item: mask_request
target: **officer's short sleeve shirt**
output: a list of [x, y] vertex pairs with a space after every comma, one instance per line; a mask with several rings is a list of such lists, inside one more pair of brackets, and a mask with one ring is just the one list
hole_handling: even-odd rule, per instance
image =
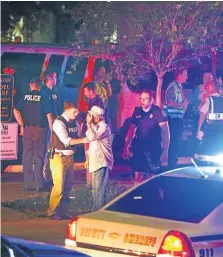
[[165, 114], [158, 106], [152, 105], [151, 109], [147, 112], [146, 112], [140, 107], [136, 107], [134, 111], [131, 119], [131, 123], [135, 125], [137, 129], [136, 130], [136, 140], [140, 145], [142, 147], [147, 147], [150, 145], [159, 146], [161, 141], [162, 141], [160, 124], [167, 121], [167, 118]]
[[131, 123], [135, 125], [135, 126], [139, 125], [139, 122], [140, 118], [141, 118], [147, 114], [148, 114], [149, 119], [148, 120], [152, 119], [156, 121], [157, 121], [158, 124], [162, 123], [167, 121], [167, 118], [165, 112], [161, 110], [158, 106], [152, 105], [151, 109], [147, 112], [144, 112], [142, 108], [140, 107], [136, 107], [133, 112], [131, 119]]
[[147, 112], [146, 112], [140, 107], [136, 107], [134, 111], [131, 119], [131, 123], [135, 125], [137, 127], [139, 135], [144, 137], [145, 135], [151, 136], [154, 134], [155, 134], [160, 131], [160, 129], [159, 124], [167, 121], [167, 118], [165, 114], [158, 106], [152, 105], [151, 109]]
[[59, 100], [58, 95], [53, 88], [52, 90], [48, 89], [45, 85], [41, 88], [41, 92], [47, 96], [49, 97], [47, 98], [50, 104], [52, 109], [52, 113], [55, 119], [60, 113], [60, 104]]
[[15, 109], [19, 111], [22, 111], [24, 108], [24, 102], [25, 104], [24, 100], [24, 96], [21, 98], [20, 99], [15, 105]]
[[43, 102], [42, 100], [44, 114], [46, 114], [46, 115], [50, 113], [53, 113], [53, 109], [51, 104], [51, 100], [49, 96], [45, 94], [41, 93], [43, 94], [41, 94], [42, 96]]

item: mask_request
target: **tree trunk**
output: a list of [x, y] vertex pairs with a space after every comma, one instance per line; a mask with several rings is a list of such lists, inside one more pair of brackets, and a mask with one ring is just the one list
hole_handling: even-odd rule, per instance
[[156, 105], [160, 107], [161, 109], [161, 102], [162, 104], [161, 99], [161, 92], [163, 81], [163, 75], [157, 74], [157, 81], [156, 96]]

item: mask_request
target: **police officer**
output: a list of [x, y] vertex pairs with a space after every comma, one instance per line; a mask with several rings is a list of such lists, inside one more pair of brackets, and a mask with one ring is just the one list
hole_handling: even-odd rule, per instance
[[169, 142], [169, 129], [167, 119], [165, 113], [161, 111], [159, 107], [153, 104], [153, 99], [152, 95], [150, 91], [144, 90], [140, 95], [141, 107], [136, 107], [133, 113], [130, 126], [128, 130], [125, 142], [124, 150], [122, 155], [124, 159], [128, 159], [132, 157], [130, 160], [132, 167], [135, 172], [135, 182], [141, 182], [143, 178], [145, 172], [156, 173], [160, 166], [167, 163]]
[[179, 152], [179, 148], [183, 132], [183, 118], [187, 108], [189, 102], [186, 98], [183, 91], [182, 83], [186, 82], [188, 77], [187, 70], [183, 68], [177, 71], [175, 80], [168, 86], [165, 97], [164, 106], [164, 110], [167, 116], [170, 130], [170, 143], [168, 155], [168, 165], [170, 169], [176, 168]]
[[[50, 99], [50, 104], [52, 108], [53, 116], [54, 119], [60, 115], [61, 114], [60, 107], [60, 103], [59, 99], [58, 94], [55, 89], [55, 88], [57, 81], [57, 76], [55, 72], [52, 73], [45, 76], [45, 85], [42, 86], [41, 91], [43, 93], [47, 95]], [[52, 185], [52, 177], [48, 159], [47, 158], [45, 155], [44, 175], [49, 185]], [[48, 148], [50, 141], [51, 136], [51, 132], [49, 128], [47, 131], [47, 144], [46, 148]]]
[[221, 154], [223, 153], [223, 90], [221, 85], [217, 82], [213, 82], [214, 87], [215, 89], [215, 93], [208, 97], [201, 107], [200, 112], [200, 116], [197, 134], [197, 138], [202, 141], [198, 146], [196, 154], [201, 155], [211, 155], [209, 156]]
[[60, 115], [61, 113], [61, 108], [58, 94], [56, 91], [56, 87], [55, 89], [57, 82], [57, 76], [55, 72], [52, 73], [47, 75], [46, 74], [45, 81], [45, 86], [44, 84], [41, 88], [41, 91], [50, 97], [51, 101], [51, 103], [53, 111], [53, 115], [54, 119]]
[[53, 181], [53, 186], [50, 197], [48, 213], [49, 217], [55, 220], [70, 219], [67, 213], [69, 205], [69, 198], [72, 187], [74, 166], [73, 155], [75, 151], [74, 145], [80, 144], [88, 142], [86, 138], [78, 139], [78, 127], [77, 123], [75, 119], [79, 112], [78, 107], [74, 104], [69, 102], [65, 102], [64, 107], [64, 111], [62, 115], [56, 118], [53, 124], [52, 136], [51, 145], [55, 150], [55, 154], [51, 157], [50, 161], [50, 165], [52, 173]]
[[[14, 114], [17, 121], [21, 127], [21, 135], [23, 135], [23, 157], [24, 181], [25, 191], [31, 190], [30, 186], [32, 182], [33, 176], [33, 172], [35, 177], [37, 191], [43, 191], [47, 190], [43, 176], [44, 155], [46, 146], [46, 137], [47, 119], [48, 121], [48, 125], [52, 130], [52, 121], [53, 123], [52, 111], [49, 100], [47, 97], [40, 92], [41, 81], [37, 78], [33, 78], [30, 83], [30, 88], [31, 92], [24, 95], [24, 96], [16, 105], [14, 109]], [[34, 170], [33, 167], [33, 161], [34, 163]]]

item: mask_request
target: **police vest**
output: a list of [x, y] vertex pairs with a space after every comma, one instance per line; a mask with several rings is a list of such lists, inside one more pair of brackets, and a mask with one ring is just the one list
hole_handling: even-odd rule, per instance
[[221, 95], [217, 96], [209, 96], [209, 101], [210, 103], [209, 108], [209, 112], [207, 116], [207, 122], [210, 124], [223, 124], [223, 96], [219, 96]]
[[[165, 114], [171, 118], [180, 118], [182, 119], [184, 115], [185, 111], [183, 108], [178, 107], [172, 107], [168, 106], [167, 101], [167, 97], [165, 97], [164, 106], [164, 110]], [[168, 90], [173, 87], [174, 88], [175, 96], [175, 101], [178, 103], [183, 103], [183, 102], [185, 98], [183, 91], [178, 85], [176, 81], [175, 81], [171, 83], [167, 89], [166, 93], [167, 95]]]
[[27, 125], [34, 125], [42, 127], [46, 127], [46, 115], [44, 114], [43, 101], [43, 95], [40, 93], [41, 92], [36, 90], [29, 93], [30, 94], [25, 94], [24, 97], [23, 102], [24, 100], [24, 108], [23, 112], [24, 124]]
[[[78, 129], [77, 125], [76, 120], [74, 120], [70, 122], [66, 121], [66, 120], [63, 116], [59, 116], [59, 117], [55, 119], [59, 120], [64, 123], [69, 137], [74, 138], [78, 138]], [[74, 150], [74, 146], [66, 146], [61, 142], [59, 138], [54, 131], [52, 131], [52, 135], [51, 146], [59, 150]]]

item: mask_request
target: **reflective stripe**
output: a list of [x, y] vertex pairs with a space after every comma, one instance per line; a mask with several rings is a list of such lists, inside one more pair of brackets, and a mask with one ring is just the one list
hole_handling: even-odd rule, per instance
[[211, 109], [210, 107], [210, 113], [212, 113], [213, 115], [214, 111], [214, 107], [213, 98], [211, 97], [209, 97], [210, 101], [210, 105]]
[[176, 117], [179, 118], [183, 118], [184, 114], [184, 109], [178, 109], [171, 107], [166, 106], [168, 105], [164, 105], [164, 110], [166, 114], [167, 115], [171, 117], [176, 118]]
[[209, 113], [207, 119], [210, 120], [223, 120], [223, 113]]

